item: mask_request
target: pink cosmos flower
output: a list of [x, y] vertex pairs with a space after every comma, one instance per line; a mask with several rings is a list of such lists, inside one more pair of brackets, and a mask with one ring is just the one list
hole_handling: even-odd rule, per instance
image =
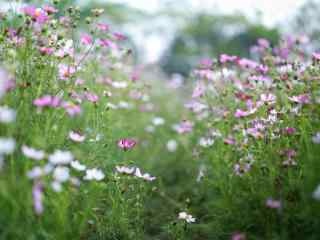
[[244, 68], [255, 69], [257, 68], [258, 64], [257, 62], [256, 64], [256, 62], [249, 59], [243, 58], [238, 61], [238, 65]]
[[64, 102], [63, 101], [62, 106], [66, 111], [68, 115], [72, 117], [80, 114], [81, 112], [81, 108], [80, 106], [75, 104], [71, 102]]
[[133, 139], [125, 138], [124, 139], [120, 139], [118, 142], [118, 147], [124, 150], [125, 151], [126, 151], [133, 148], [137, 143], [137, 141]]
[[237, 56], [230, 56], [226, 54], [221, 54], [220, 57], [220, 62], [223, 63], [230, 62], [234, 62], [239, 59], [238, 58]]
[[306, 104], [310, 103], [310, 96], [307, 94], [302, 94], [300, 95], [289, 97], [289, 100], [293, 102], [302, 104]]
[[93, 41], [92, 36], [87, 34], [82, 34], [81, 36], [81, 40], [80, 40], [83, 45], [91, 45]]
[[224, 143], [228, 145], [235, 145], [236, 144], [236, 140], [234, 138], [230, 137], [224, 139]]
[[186, 120], [183, 120], [181, 123], [173, 126], [174, 130], [176, 130], [179, 134], [188, 133], [192, 131], [193, 129], [194, 123], [190, 121]]
[[39, 50], [41, 54], [46, 55], [52, 55], [54, 51], [54, 49], [49, 47], [41, 47]]
[[295, 133], [296, 131], [296, 129], [291, 127], [288, 127], [284, 129], [284, 132], [289, 135], [291, 135]]
[[64, 65], [66, 64], [59, 64], [58, 69], [59, 67], [59, 76], [61, 80], [67, 80], [76, 72], [76, 68], [72, 66]]
[[213, 63], [213, 61], [211, 59], [207, 58], [203, 59], [200, 61], [201, 68], [202, 67], [207, 68], [211, 68]]
[[55, 96], [46, 95], [46, 96], [41, 97], [34, 100], [33, 103], [35, 106], [40, 107], [55, 107], [53, 108], [59, 107], [61, 103], [61, 99], [59, 97]]
[[267, 94], [261, 94], [260, 96], [260, 100], [265, 103], [270, 104], [274, 104], [276, 101], [276, 96], [270, 93], [265, 93]]
[[259, 38], [257, 41], [259, 46], [263, 48], [269, 48], [270, 47], [270, 43], [267, 39], [263, 38]]
[[197, 82], [196, 86], [193, 91], [192, 96], [192, 98], [198, 98], [203, 96], [206, 90], [206, 87], [204, 83], [202, 82]]
[[37, 215], [41, 215], [42, 214], [44, 210], [42, 201], [43, 195], [43, 187], [42, 183], [38, 182], [36, 182], [33, 186], [32, 190], [33, 202], [34, 210]]
[[243, 233], [234, 233], [232, 236], [231, 240], [246, 240], [246, 235]]
[[258, 66], [257, 66], [256, 70], [262, 74], [266, 74], [269, 70], [268, 66], [262, 65], [262, 64]]
[[315, 51], [312, 55], [313, 59], [318, 60], [316, 61], [320, 61], [320, 53], [316, 52]]
[[44, 8], [42, 9], [46, 12], [48, 13], [46, 14], [53, 14], [58, 12], [58, 9], [55, 8], [51, 6], [47, 5], [46, 5], [42, 7]]
[[117, 32], [115, 32], [112, 34], [115, 39], [116, 40], [120, 41], [128, 39], [127, 38], [127, 37], [121, 33]]
[[94, 103], [98, 102], [99, 100], [99, 96], [96, 95], [92, 93], [88, 92], [86, 92], [85, 95], [86, 99], [91, 102]]
[[80, 134], [79, 132], [71, 131], [69, 133], [69, 137], [72, 141], [77, 142], [83, 142], [85, 139], [86, 138], [85, 135]]
[[103, 32], [108, 32], [110, 28], [108, 24], [100, 23], [98, 23], [97, 26], [98, 29]]
[[266, 201], [266, 206], [269, 208], [276, 209], [280, 209], [281, 207], [281, 201], [272, 199], [273, 198], [268, 198]]
[[42, 24], [48, 21], [49, 19], [47, 13], [47, 12], [40, 8], [37, 8], [33, 6], [28, 6], [23, 8], [22, 7], [22, 12], [31, 17], [32, 17], [32, 19], [38, 23]]
[[237, 119], [238, 118], [246, 117], [255, 113], [257, 110], [256, 108], [253, 108], [247, 111], [241, 110], [242, 109], [237, 109], [234, 115]]
[[110, 40], [108, 39], [98, 39], [97, 42], [97, 44], [101, 46], [102, 47], [107, 47], [112, 49], [116, 49], [118, 48], [117, 44], [116, 44]]

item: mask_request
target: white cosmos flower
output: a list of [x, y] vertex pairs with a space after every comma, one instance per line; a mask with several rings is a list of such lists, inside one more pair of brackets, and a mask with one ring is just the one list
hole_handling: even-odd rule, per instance
[[135, 176], [139, 178], [141, 178], [147, 181], [153, 181], [157, 178], [153, 176], [152, 176], [148, 173], [146, 173], [142, 174], [140, 169], [138, 168], [136, 168], [135, 172]]
[[14, 121], [15, 121], [16, 117], [16, 111], [6, 106], [0, 106], [0, 122], [5, 123], [10, 123]]
[[61, 182], [55, 181], [54, 180], [51, 184], [52, 189], [56, 192], [61, 192], [62, 190], [62, 186]]
[[196, 219], [191, 215], [186, 213], [187, 212], [180, 212], [178, 216], [178, 219], [184, 220], [188, 223], [192, 223], [195, 222]]
[[313, 198], [320, 201], [320, 185], [318, 185], [318, 186], [313, 193]]
[[104, 173], [100, 170], [96, 168], [92, 168], [94, 169], [90, 169], [86, 170], [86, 175], [84, 176], [84, 180], [95, 180], [100, 181], [104, 179], [105, 177]]
[[122, 82], [118, 81], [119, 82], [115, 81], [113, 83], [112, 81], [112, 86], [115, 88], [120, 89], [127, 88], [128, 87], [128, 83], [123, 81]]
[[166, 122], [165, 121], [163, 118], [159, 117], [155, 117], [154, 119], [153, 117], [152, 123], [156, 126], [162, 125]]
[[25, 145], [23, 145], [22, 148], [22, 152], [26, 157], [36, 160], [42, 160], [45, 156], [45, 152], [41, 150], [37, 150], [33, 148], [29, 147]]
[[54, 176], [55, 181], [60, 182], [66, 182], [69, 178], [70, 176], [69, 169], [70, 168], [59, 166], [55, 168], [53, 174], [53, 178]]
[[70, 166], [76, 170], [80, 171], [84, 171], [86, 170], [86, 166], [81, 164], [79, 161], [75, 160], [76, 161], [72, 161], [70, 165], [72, 165]]
[[83, 142], [85, 140], [85, 136], [79, 133], [74, 131], [70, 131], [69, 133], [69, 137], [72, 141], [77, 142]]
[[15, 148], [15, 140], [12, 138], [0, 138], [0, 155], [7, 155], [13, 153], [13, 152]]
[[313, 143], [318, 144], [320, 144], [320, 132], [318, 132], [315, 134], [316, 135], [312, 137], [312, 139]]
[[178, 146], [177, 141], [172, 139], [173, 140], [169, 140], [167, 143], [167, 150], [170, 152], [174, 152], [176, 151]]
[[62, 164], [68, 164], [73, 160], [73, 156], [71, 152], [67, 151], [55, 150], [55, 152], [53, 154], [49, 155], [49, 162], [55, 165]]
[[206, 138], [202, 137], [201, 139], [200, 137], [199, 144], [200, 146], [205, 147], [205, 148], [213, 145], [214, 143], [214, 139], [210, 138]]
[[116, 171], [120, 173], [129, 174], [129, 175], [134, 173], [135, 169], [135, 167], [118, 166], [117, 166], [116, 167]]
[[31, 179], [36, 179], [44, 175], [44, 172], [42, 168], [38, 166], [35, 166], [33, 169], [27, 172], [27, 177]]

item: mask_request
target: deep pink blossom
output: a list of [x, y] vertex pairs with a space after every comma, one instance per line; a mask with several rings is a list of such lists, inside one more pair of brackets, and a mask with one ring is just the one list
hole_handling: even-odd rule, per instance
[[137, 143], [137, 141], [133, 139], [125, 138], [124, 139], [120, 139], [118, 142], [118, 147], [124, 150], [125, 151], [126, 151], [133, 148]]
[[88, 34], [83, 34], [82, 33], [80, 42], [84, 45], [91, 45], [93, 41], [92, 36]]

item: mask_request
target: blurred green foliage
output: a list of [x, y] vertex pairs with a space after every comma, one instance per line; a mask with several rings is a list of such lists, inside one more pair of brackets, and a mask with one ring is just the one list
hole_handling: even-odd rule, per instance
[[191, 68], [201, 57], [215, 57], [222, 53], [235, 54], [244, 57], [248, 57], [250, 52], [250, 47], [255, 43], [258, 38], [266, 38], [273, 44], [277, 43], [279, 39], [279, 34], [278, 30], [274, 28], [270, 29], [259, 23], [252, 23], [242, 15], [218, 15], [198, 14], [185, 23], [185, 26], [177, 34], [162, 58], [161, 63], [163, 69], [167, 74], [176, 73], [180, 73], [187, 76]]

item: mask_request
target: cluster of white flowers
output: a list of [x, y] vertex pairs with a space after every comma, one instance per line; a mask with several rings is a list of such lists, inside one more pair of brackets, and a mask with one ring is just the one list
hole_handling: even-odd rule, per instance
[[136, 177], [144, 179], [146, 181], [152, 181], [156, 180], [156, 177], [152, 176], [148, 173], [142, 173], [140, 169], [137, 167], [132, 167], [120, 166], [116, 166], [116, 171], [119, 173], [123, 174], [132, 175]]
[[180, 212], [178, 216], [178, 219], [184, 220], [188, 223], [194, 223], [196, 220], [192, 215], [188, 214], [185, 212]]

